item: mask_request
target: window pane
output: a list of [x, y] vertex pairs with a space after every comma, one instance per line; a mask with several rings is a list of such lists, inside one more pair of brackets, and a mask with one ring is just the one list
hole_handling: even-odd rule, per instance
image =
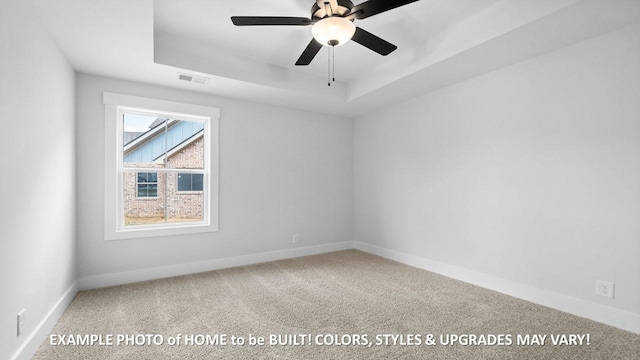
[[166, 174], [159, 173], [149, 173], [156, 177], [157, 183], [137, 183], [140, 174], [133, 171], [125, 171], [123, 178], [123, 210], [124, 222], [125, 226], [160, 223], [165, 223], [165, 197], [162, 190], [165, 185]]
[[191, 191], [191, 174], [186, 174], [182, 173], [184, 174], [178, 174], [178, 191]]
[[178, 169], [204, 169], [204, 124], [200, 122], [190, 121], [176, 120], [171, 122], [167, 130], [167, 167]]
[[147, 189], [147, 185], [145, 184], [139, 184], [138, 187], [137, 193], [137, 197], [147, 197], [148, 195]]
[[192, 177], [192, 191], [203, 191], [203, 174], [193, 174]]
[[179, 120], [153, 116], [124, 113], [123, 120], [123, 161], [124, 167], [161, 167], [197, 169], [204, 169], [204, 124], [200, 122]]
[[164, 167], [165, 141], [165, 123], [166, 119], [154, 116], [124, 113], [123, 120], [123, 132], [122, 136], [123, 144], [123, 161], [124, 167]]

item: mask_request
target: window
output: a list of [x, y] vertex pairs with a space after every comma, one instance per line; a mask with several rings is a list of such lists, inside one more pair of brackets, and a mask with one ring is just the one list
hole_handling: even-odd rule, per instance
[[153, 198], [157, 197], [157, 173], [153, 172], [141, 172], [137, 174], [137, 197], [140, 198], [153, 197]]
[[202, 174], [191, 174], [180, 173], [178, 176], [178, 192], [184, 192], [203, 191], [203, 178]]
[[106, 159], [105, 198], [105, 239], [121, 239], [213, 231], [217, 230], [217, 143], [217, 125], [219, 109], [109, 93], [104, 93], [106, 141], [105, 146]]

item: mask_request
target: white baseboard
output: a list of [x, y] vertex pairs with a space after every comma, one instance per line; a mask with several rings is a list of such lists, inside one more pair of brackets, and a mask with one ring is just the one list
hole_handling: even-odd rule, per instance
[[565, 312], [629, 331], [640, 334], [640, 314], [633, 313], [565, 295], [474, 271], [420, 257], [391, 250], [374, 245], [356, 241], [355, 248], [360, 250], [432, 272], [475, 285]]
[[10, 359], [11, 360], [26, 360], [31, 359], [58, 321], [74, 298], [78, 291], [78, 285], [75, 281], [50, 310], [29, 335]]
[[343, 242], [296, 248], [274, 251], [217, 259], [152, 268], [84, 277], [78, 280], [80, 290], [84, 290], [131, 283], [210, 271], [265, 262], [311, 255], [344, 250], [353, 249], [354, 245], [351, 241]]

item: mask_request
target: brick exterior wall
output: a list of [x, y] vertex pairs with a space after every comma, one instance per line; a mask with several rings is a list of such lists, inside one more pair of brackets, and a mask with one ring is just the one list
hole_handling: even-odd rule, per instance
[[176, 153], [169, 157], [168, 162], [169, 167], [176, 168], [181, 168], [200, 169], [204, 168], [204, 136], [199, 136], [201, 137]]
[[[137, 172], [133, 171], [124, 173], [124, 208], [125, 224], [139, 224], [155, 222], [164, 222], [166, 202], [168, 222], [174, 222], [194, 220], [203, 220], [203, 211], [204, 199], [203, 192], [198, 191], [190, 192], [178, 192], [178, 174], [172, 173], [166, 174], [158, 172], [158, 196], [154, 198], [137, 198]], [[171, 168], [184, 168], [192, 169], [203, 168], [204, 150], [204, 138], [201, 137], [169, 157], [168, 163]], [[141, 166], [155, 168], [164, 168], [164, 165], [156, 164], [148, 164], [126, 163], [127, 167], [134, 167]], [[167, 188], [167, 198], [165, 203], [165, 183]]]

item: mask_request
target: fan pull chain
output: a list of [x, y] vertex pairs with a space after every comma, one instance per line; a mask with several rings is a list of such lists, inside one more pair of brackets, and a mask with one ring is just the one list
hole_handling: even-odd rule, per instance
[[331, 86], [331, 80], [330, 82], [331, 72], [331, 47], [328, 47], [328, 86]]
[[331, 86], [331, 82], [335, 82], [335, 46], [331, 44], [328, 48], [328, 86]]
[[332, 49], [332, 82], [335, 82], [335, 46], [333, 46]]

